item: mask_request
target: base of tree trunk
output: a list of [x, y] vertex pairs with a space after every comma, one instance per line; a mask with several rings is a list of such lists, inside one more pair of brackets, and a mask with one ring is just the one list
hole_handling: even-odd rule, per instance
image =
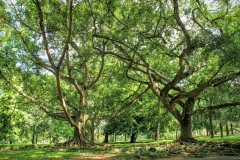
[[54, 144], [56, 145], [54, 146], [69, 147], [84, 147], [94, 145], [94, 142], [90, 141], [86, 139], [81, 139], [81, 140], [78, 138], [73, 138], [63, 143]]
[[180, 137], [176, 140], [174, 141], [177, 142], [181, 142], [194, 143], [198, 142], [199, 141], [193, 138], [194, 137], [186, 138]]

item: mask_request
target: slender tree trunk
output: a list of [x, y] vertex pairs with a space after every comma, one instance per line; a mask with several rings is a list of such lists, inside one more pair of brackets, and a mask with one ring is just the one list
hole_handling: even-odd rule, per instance
[[221, 138], [223, 138], [223, 127], [221, 121], [219, 124], [220, 130]]
[[229, 136], [229, 132], [228, 123], [226, 123], [226, 136]]
[[155, 141], [158, 141], [160, 137], [160, 128], [161, 126], [160, 121], [158, 121], [157, 128], [156, 132]]
[[33, 126], [32, 137], [32, 145], [34, 145], [36, 141], [35, 142], [36, 129], [36, 125]]
[[94, 133], [95, 127], [93, 119], [91, 122], [91, 141], [94, 142]]
[[130, 137], [130, 143], [135, 143], [136, 142], [137, 134], [136, 133], [132, 133]]
[[32, 138], [32, 145], [36, 144], [35, 143], [35, 131], [33, 129]]
[[233, 127], [232, 123], [230, 123], [231, 133], [231, 135], [234, 135]]
[[39, 143], [38, 142], [38, 133], [36, 133], [35, 140], [35, 144]]
[[118, 134], [114, 133], [114, 142], [118, 141], [117, 140], [117, 135]]
[[209, 133], [208, 126], [206, 126], [206, 135], [208, 138]]
[[177, 127], [175, 132], [176, 136], [176, 141], [178, 138], [178, 127]]
[[124, 139], [126, 143], [127, 140], [127, 135], [125, 133]]
[[214, 138], [214, 132], [212, 120], [212, 112], [210, 110], [209, 116], [209, 120], [210, 132], [211, 138]]

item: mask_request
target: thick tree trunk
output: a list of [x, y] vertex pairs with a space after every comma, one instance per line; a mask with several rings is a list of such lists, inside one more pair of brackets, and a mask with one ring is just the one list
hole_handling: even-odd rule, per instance
[[75, 127], [74, 130], [73, 138], [68, 141], [64, 142], [64, 146], [77, 146], [84, 147], [88, 144], [92, 144], [91, 143], [90, 141], [86, 139], [84, 132], [84, 129], [81, 127], [80, 129]]
[[180, 132], [181, 130], [180, 136], [176, 141], [192, 142], [196, 142], [197, 140], [192, 137], [192, 115], [188, 113], [191, 112], [193, 110], [195, 99], [193, 98], [188, 98], [188, 100], [184, 103], [183, 110], [181, 115], [179, 115], [175, 113], [175, 116], [180, 124]]
[[192, 142], [196, 142], [198, 140], [195, 140], [192, 136], [192, 124], [191, 115], [186, 114], [184, 118], [180, 121], [180, 127], [181, 131], [180, 136], [176, 141]]
[[132, 133], [130, 137], [130, 143], [135, 143], [136, 142], [137, 134], [136, 133]]
[[76, 120], [75, 120], [78, 125], [76, 126], [74, 126], [74, 133], [72, 139], [71, 139], [68, 141], [64, 142], [64, 145], [67, 146], [74, 146], [85, 147], [85, 146], [93, 144], [93, 142], [92, 142], [85, 137], [85, 129], [84, 129], [86, 121], [87, 121], [87, 119], [82, 112], [78, 112], [76, 117], [77, 117]]

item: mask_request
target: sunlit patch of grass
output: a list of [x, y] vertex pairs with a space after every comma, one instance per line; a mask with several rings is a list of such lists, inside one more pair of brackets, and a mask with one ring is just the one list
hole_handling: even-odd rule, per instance
[[81, 151], [75, 151], [67, 152], [66, 149], [62, 150], [52, 149], [38, 149], [36, 150], [31, 150], [7, 151], [2, 151], [0, 155], [0, 159], [4, 159], [19, 160], [24, 160], [29, 159], [27, 160], [48, 159], [70, 159], [73, 157], [81, 154]]
[[202, 137], [196, 138], [197, 140], [202, 141], [240, 141], [240, 135], [234, 135], [232, 136], [225, 136], [222, 138], [219, 136], [215, 136], [214, 138], [206, 137]]

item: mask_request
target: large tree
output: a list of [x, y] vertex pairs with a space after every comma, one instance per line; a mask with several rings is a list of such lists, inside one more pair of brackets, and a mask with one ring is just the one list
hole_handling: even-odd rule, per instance
[[[148, 85], [164, 106], [177, 120], [180, 124], [181, 128], [181, 133], [178, 140], [189, 141], [193, 140], [191, 129], [192, 116], [203, 111], [239, 105], [240, 101], [231, 101], [231, 99], [225, 99], [216, 105], [202, 106], [199, 108], [194, 108], [196, 101], [200, 101], [201, 93], [205, 90], [209, 90], [222, 84], [227, 82], [232, 83], [236, 78], [240, 76], [240, 65], [239, 45], [240, 39], [239, 16], [240, 12], [239, 5], [230, 1], [212, 1], [196, 0], [184, 1], [174, 0], [170, 1], [166, 0], [162, 1], [114, 1], [106, 0], [104, 4], [106, 9], [104, 16], [106, 20], [99, 25], [100, 28], [106, 28], [106, 32], [96, 32], [94, 35], [94, 40], [98, 41], [102, 39], [108, 41], [108, 46], [106, 52], [124, 62], [127, 69], [126, 74], [131, 80]], [[100, 47], [95, 47], [98, 51], [103, 51]]]
[[[55, 119], [68, 121], [75, 129], [73, 138], [68, 143], [83, 146], [91, 142], [86, 139], [84, 128], [87, 120], [91, 119], [113, 117], [125, 111], [129, 107], [133, 105], [137, 100], [148, 88], [140, 84], [135, 84], [131, 85], [131, 82], [121, 83], [115, 80], [116, 69], [123, 64], [117, 63], [115, 59], [106, 56], [105, 52], [106, 48], [107, 40], [94, 41], [94, 45], [100, 46], [101, 51], [96, 51], [93, 47], [92, 37], [99, 30], [98, 25], [99, 21], [93, 15], [95, 11], [91, 9], [93, 5], [99, 5], [90, 1], [75, 1], [71, 0], [65, 1], [55, 0], [51, 1], [29, 0], [19, 0], [15, 2], [6, 2], [7, 7], [5, 16], [10, 17], [11, 21], [1, 20], [11, 31], [11, 36], [7, 37], [4, 41], [1, 47], [1, 63], [0, 78], [20, 94], [34, 104], [39, 106], [47, 115]], [[109, 95], [109, 90], [113, 88], [118, 86], [120, 95], [111, 106], [95, 103], [98, 97], [104, 97], [104, 94]], [[107, 83], [115, 85], [110, 87], [105, 89]], [[6, 32], [1, 35], [4, 37]], [[124, 89], [129, 87], [129, 90]]]
[[[39, 106], [49, 115], [57, 119], [68, 120], [75, 129], [74, 137], [72, 142], [82, 145], [88, 143], [84, 135], [84, 126], [87, 120], [95, 117], [101, 111], [105, 116], [107, 112], [103, 112], [103, 108], [110, 109], [107, 105], [94, 103], [95, 98], [102, 97], [106, 94], [112, 99], [111, 93], [108, 89], [118, 88], [117, 100], [111, 102], [120, 102], [124, 108], [113, 105], [112, 113], [121, 113], [134, 103], [149, 87], [162, 103], [165, 108], [177, 119], [181, 126], [181, 134], [179, 140], [192, 140], [191, 121], [192, 115], [205, 110], [239, 105], [239, 102], [227, 100], [213, 106], [204, 106], [194, 111], [194, 105], [203, 91], [220, 85], [227, 82], [231, 82], [240, 75], [239, 64], [240, 57], [238, 53], [239, 47], [239, 17], [240, 11], [237, 3], [233, 4], [229, 1], [214, 1], [214, 5], [206, 1], [193, 0], [189, 1], [132, 1], [128, 0], [120, 1], [107, 0], [99, 1], [94, 0], [78, 1], [62, 1], [58, 0], [48, 1], [33, 0], [26, 1], [20, 0], [15, 3], [8, 3], [8, 7], [6, 17], [11, 17], [12, 21], [5, 18], [1, 19], [11, 31], [11, 36], [2, 46], [0, 55], [4, 60], [0, 62], [1, 66], [0, 75], [5, 81], [23, 96]], [[130, 81], [123, 81], [127, 76]], [[23, 78], [22, 80], [21, 75], [30, 75]], [[117, 70], [122, 77], [117, 76]], [[112, 59], [109, 54], [118, 60]], [[98, 115], [98, 118], [106, 117]], [[100, 88], [104, 90], [101, 94]], [[132, 85], [133, 80], [136, 84]], [[23, 79], [25, 83], [21, 84]]]

